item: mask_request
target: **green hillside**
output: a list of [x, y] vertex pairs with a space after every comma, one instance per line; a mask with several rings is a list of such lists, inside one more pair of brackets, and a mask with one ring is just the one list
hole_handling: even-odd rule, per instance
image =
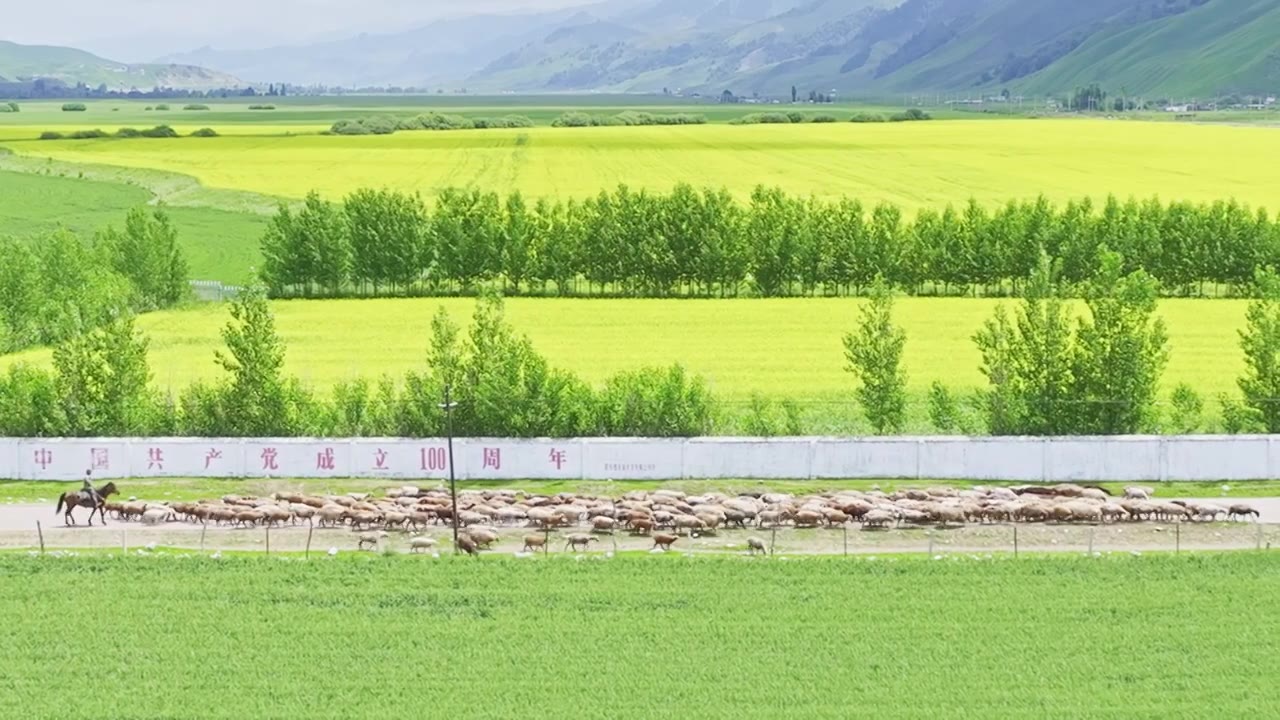
[[720, 10], [708, 10], [691, 26], [687, 18], [707, 0], [674, 3], [664, 0], [646, 12], [602, 21], [583, 11], [567, 25], [487, 66], [468, 79], [469, 86], [499, 91], [596, 90], [655, 92], [667, 88], [716, 94], [727, 86], [740, 94], [787, 95], [792, 84], [802, 89], [836, 89], [844, 95], [877, 95], [921, 91], [986, 93], [1007, 88], [1028, 94], [1059, 94], [1096, 81], [1115, 94], [1205, 95], [1273, 92], [1280, 88], [1280, 3], [1275, 0], [870, 0], [810, 0], [766, 17], [711, 20]]
[[1133, 93], [1159, 92], [1172, 96], [1204, 96], [1243, 93], [1276, 92], [1280, 87], [1280, 4], [1273, 0], [1214, 0], [1179, 15], [1118, 30], [1101, 32], [1065, 58], [1031, 77], [1021, 87], [1028, 92], [1046, 93], [1099, 81], [1116, 91], [1122, 87]]
[[150, 89], [156, 86], [196, 90], [230, 88], [244, 85], [241, 81], [229, 75], [190, 65], [126, 64], [104, 59], [84, 51], [65, 47], [26, 45], [0, 40], [0, 77], [9, 82], [30, 82], [38, 79], [55, 80], [70, 85], [81, 83], [94, 87], [102, 85], [115, 90]]

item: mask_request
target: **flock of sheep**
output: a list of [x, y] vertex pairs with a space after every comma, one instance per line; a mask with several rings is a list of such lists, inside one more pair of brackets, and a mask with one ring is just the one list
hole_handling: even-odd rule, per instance
[[[1097, 523], [1146, 521], [1181, 522], [1258, 519], [1259, 511], [1247, 505], [1152, 499], [1152, 488], [1128, 487], [1119, 499], [1100, 487], [1066, 484], [1042, 486], [907, 489], [893, 492], [846, 490], [807, 495], [764, 492], [731, 496], [717, 492], [695, 495], [674, 490], [634, 491], [617, 498], [570, 493], [542, 495], [513, 490], [462, 491], [457, 497], [458, 549], [473, 554], [499, 541], [498, 527], [523, 527], [535, 531], [524, 536], [524, 551], [547, 551], [551, 531], [569, 531], [562, 539], [565, 549], [584, 550], [602, 534], [624, 532], [651, 537], [655, 549], [668, 550], [681, 536], [713, 534], [722, 529], [814, 528], [859, 525], [865, 529], [928, 525], [957, 526], [972, 523]], [[419, 532], [432, 527], [452, 526], [454, 509], [448, 491], [407, 486], [388, 490], [380, 499], [364, 493], [337, 495], [274, 494], [269, 498], [226, 496], [216, 501], [149, 503], [136, 501], [107, 503], [107, 509], [121, 519], [153, 524], [182, 521], [237, 527], [309, 524], [319, 528], [345, 527], [359, 533], [359, 547], [376, 547], [389, 531]], [[409, 541], [411, 552], [430, 551], [436, 540], [415, 534]], [[753, 553], [765, 549], [761, 540], [751, 537], [747, 549]]]

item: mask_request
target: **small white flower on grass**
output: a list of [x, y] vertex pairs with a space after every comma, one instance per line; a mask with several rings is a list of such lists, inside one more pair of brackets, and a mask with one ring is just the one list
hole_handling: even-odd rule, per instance
[[440, 553], [438, 552], [432, 552], [431, 557], [436, 559], [440, 558]]
[[1141, 552], [1137, 551], [1138, 550], [1134, 550], [1130, 552], [1131, 555], [1135, 557], [1139, 557], [1141, 556]]
[[604, 556], [606, 558], [613, 558], [615, 554], [611, 551], [607, 551]]
[[221, 551], [217, 551], [211, 555], [211, 559], [218, 560], [222, 559], [222, 555]]
[[148, 551], [154, 551], [156, 548], [156, 544], [155, 542], [151, 542], [146, 545], [145, 548]]
[[331, 557], [335, 557], [338, 553], [338, 549], [335, 547], [331, 547], [327, 552], [327, 554]]
[[1224, 495], [1230, 492], [1230, 486], [1226, 484], [1225, 484], [1221, 486], [1221, 490]]

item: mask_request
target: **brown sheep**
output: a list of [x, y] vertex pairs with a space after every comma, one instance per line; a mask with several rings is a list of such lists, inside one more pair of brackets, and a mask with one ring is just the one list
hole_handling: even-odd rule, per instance
[[795, 524], [797, 528], [813, 528], [823, 523], [825, 519], [821, 513], [809, 510], [801, 510], [795, 514]]
[[466, 533], [480, 548], [487, 549], [500, 539], [499, 533], [486, 528], [470, 528]]
[[524, 545], [522, 549], [523, 552], [535, 552], [546, 547], [547, 540], [546, 536], [533, 534], [524, 536]]
[[682, 530], [692, 531], [704, 529], [704, 524], [702, 520], [694, 516], [688, 515], [680, 515], [675, 518], [674, 524], [677, 534]]
[[864, 528], [871, 527], [887, 528], [891, 522], [895, 521], [895, 515], [888, 510], [877, 508], [863, 514], [861, 521]]
[[463, 534], [458, 536], [456, 543], [457, 549], [473, 556], [479, 556], [479, 548], [475, 541], [471, 539], [468, 535]]
[[655, 523], [651, 520], [646, 518], [644, 519], [635, 519], [631, 521], [630, 526], [632, 533], [638, 535], [646, 535], [652, 532], [655, 527]]
[[654, 549], [661, 549], [664, 551], [670, 550], [673, 543], [680, 539], [677, 535], [666, 533], [656, 533], [653, 535], [654, 543]]
[[945, 505], [941, 505], [934, 510], [933, 515], [938, 522], [939, 526], [945, 527], [949, 524], [964, 525], [966, 522], [966, 514], [963, 508], [959, 506]]
[[601, 515], [590, 518], [593, 531], [612, 533], [617, 525], [617, 521], [612, 517]]

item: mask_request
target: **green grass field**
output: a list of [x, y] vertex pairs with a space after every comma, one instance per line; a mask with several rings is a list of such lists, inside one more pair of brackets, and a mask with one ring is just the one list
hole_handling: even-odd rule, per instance
[[[113, 182], [97, 181], [72, 176], [42, 175], [0, 171], [0, 234], [21, 237], [44, 234], [62, 227], [88, 237], [108, 226], [122, 227], [128, 209], [149, 204], [153, 195], [142, 187]], [[219, 280], [230, 283], [250, 282], [253, 276], [252, 268], [259, 264], [261, 257], [255, 242], [267, 224], [266, 216], [204, 207], [169, 207], [167, 211], [179, 234], [180, 243], [194, 278]]]
[[[1103, 194], [1200, 200], [1232, 198], [1258, 206], [1275, 202], [1266, 167], [1256, 159], [1280, 153], [1280, 135], [1267, 128], [1093, 120], [968, 120], [918, 123], [777, 126], [705, 126], [412, 132], [376, 137], [259, 135], [210, 138], [45, 141], [4, 139], [3, 145], [20, 154], [71, 162], [148, 169], [191, 175], [206, 186], [299, 198], [313, 189], [335, 199], [359, 187], [387, 187], [430, 194], [450, 185], [504, 191], [518, 189], [532, 196], [583, 197], [625, 182], [633, 187], [666, 190], [678, 182], [725, 187], [743, 197], [757, 184], [776, 185], [796, 194], [853, 195], [867, 202], [890, 201], [909, 209], [977, 199], [988, 204], [1043, 194], [1056, 201]], [[266, 133], [267, 125], [238, 126]]]
[[[596, 383], [621, 370], [679, 362], [705, 377], [719, 396], [743, 401], [754, 392], [777, 398], [851, 402], [854, 379], [844, 371], [842, 336], [856, 323], [860, 299], [695, 300], [573, 299], [508, 299], [507, 317], [551, 362]], [[276, 301], [277, 326], [288, 345], [287, 369], [318, 389], [355, 376], [399, 375], [425, 363], [430, 316], [444, 305], [460, 322], [468, 321], [474, 301], [468, 299], [382, 299], [374, 300]], [[935, 379], [957, 390], [980, 387], [979, 355], [971, 339], [999, 300], [954, 298], [900, 298], [895, 318], [907, 331], [906, 367], [911, 391], [921, 397]], [[1245, 301], [1168, 299], [1161, 302], [1161, 314], [1169, 325], [1171, 359], [1164, 378], [1166, 389], [1186, 381], [1209, 399], [1218, 392], [1231, 391], [1243, 365], [1235, 331], [1244, 325]], [[219, 329], [229, 320], [226, 307], [210, 305], [184, 310], [148, 314], [138, 324], [150, 338], [154, 381], [161, 387], [181, 388], [193, 380], [219, 376], [212, 354], [220, 345]], [[6, 357], [2, 362], [49, 362], [50, 352], [41, 350]]]
[[0, 554], [0, 609], [11, 619], [0, 639], [6, 672], [0, 715], [15, 717], [376, 717], [421, 713], [450, 718], [541, 718], [583, 716], [642, 718], [845, 718], [888, 714], [905, 718], [948, 718], [1267, 716], [1280, 701], [1269, 667], [1280, 636], [1273, 598], [1280, 589], [1280, 557], [1270, 552], [1105, 558], [787, 560], [629, 556], [587, 561], [354, 556], [310, 560], [255, 557], [33, 557]]

